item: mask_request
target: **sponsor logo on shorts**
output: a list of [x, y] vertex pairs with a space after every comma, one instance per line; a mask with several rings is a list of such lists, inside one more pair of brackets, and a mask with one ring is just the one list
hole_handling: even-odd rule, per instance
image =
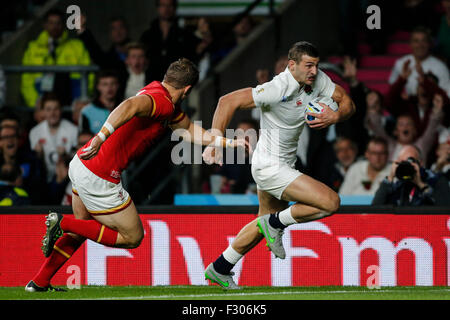
[[112, 170], [110, 176], [116, 179], [120, 178], [120, 173], [118, 171], [114, 170]]

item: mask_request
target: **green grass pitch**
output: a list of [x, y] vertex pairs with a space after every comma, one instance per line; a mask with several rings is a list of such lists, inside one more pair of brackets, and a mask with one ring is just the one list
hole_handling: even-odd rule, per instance
[[32, 300], [36, 299], [43, 300], [85, 300], [201, 300], [450, 300], [450, 287], [383, 287], [379, 289], [374, 288], [360, 287], [327, 286], [323, 287], [245, 287], [241, 290], [226, 291], [216, 286], [123, 286], [83, 286], [79, 289], [72, 289], [65, 292], [55, 292], [31, 293], [25, 292], [23, 287], [0, 287], [0, 300]]

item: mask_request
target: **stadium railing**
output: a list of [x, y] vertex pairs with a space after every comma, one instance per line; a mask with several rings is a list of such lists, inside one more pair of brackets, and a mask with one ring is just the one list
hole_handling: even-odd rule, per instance
[[17, 65], [4, 65], [3, 70], [7, 73], [31, 73], [35, 72], [38, 73], [42, 72], [69, 73], [75, 72], [81, 74], [80, 82], [81, 86], [81, 98], [88, 98], [88, 81], [89, 73], [96, 72], [100, 69], [97, 65], [82, 66], [78, 65], [56, 66], [39, 66]]

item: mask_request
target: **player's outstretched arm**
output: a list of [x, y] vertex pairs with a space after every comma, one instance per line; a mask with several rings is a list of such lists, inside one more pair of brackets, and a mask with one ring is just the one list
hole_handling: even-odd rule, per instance
[[87, 148], [83, 149], [80, 158], [86, 160], [93, 158], [98, 152], [104, 141], [116, 130], [135, 116], [146, 116], [150, 114], [153, 107], [153, 102], [151, 98], [146, 95], [141, 95], [132, 97], [125, 100], [116, 108], [111, 112], [103, 126], [96, 136], [92, 139], [91, 143]]
[[[234, 91], [223, 96], [219, 100], [213, 118], [211, 132], [223, 135], [237, 109], [247, 109], [256, 107], [252, 93], [252, 88], [245, 88]], [[206, 164], [211, 164], [216, 163], [222, 166], [222, 161], [221, 157], [215, 154], [216, 149], [214, 145], [210, 145], [203, 151], [203, 158]], [[253, 152], [250, 145], [244, 140], [245, 146], [249, 153]]]
[[225, 95], [220, 98], [213, 117], [212, 128], [218, 130], [223, 134], [231, 120], [236, 110], [241, 109], [255, 108], [255, 105], [252, 94], [252, 88], [248, 88], [240, 89], [232, 92]]
[[222, 133], [217, 130], [213, 130], [210, 132], [190, 121], [190, 120], [186, 115], [183, 120], [175, 124], [170, 125], [171, 129], [177, 134], [183, 138], [183, 140], [196, 144], [207, 146], [211, 145], [218, 147], [229, 147], [234, 148], [239, 147], [243, 147], [251, 153], [251, 148], [248, 142], [244, 139], [228, 139], [222, 136]]
[[312, 114], [315, 118], [315, 120], [307, 121], [308, 125], [312, 128], [317, 129], [322, 129], [327, 127], [338, 122], [344, 121], [348, 119], [355, 113], [356, 109], [354, 102], [352, 100], [342, 87], [336, 84], [334, 92], [332, 98], [338, 105], [338, 110], [334, 111], [329, 107], [323, 104], [321, 104], [324, 108], [324, 112], [319, 114]]

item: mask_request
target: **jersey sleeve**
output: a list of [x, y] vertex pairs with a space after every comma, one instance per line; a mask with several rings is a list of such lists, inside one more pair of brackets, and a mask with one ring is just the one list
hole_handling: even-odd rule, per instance
[[252, 96], [256, 107], [260, 108], [270, 106], [282, 100], [284, 92], [282, 88], [277, 82], [272, 80], [272, 81], [259, 85], [252, 89]]
[[173, 114], [169, 123], [171, 125], [178, 123], [184, 119], [186, 115], [183, 111], [180, 106], [177, 105], [175, 108], [175, 112]]
[[149, 116], [154, 119], [160, 121], [167, 120], [165, 119], [170, 119], [174, 111], [175, 107], [170, 99], [166, 96], [162, 94], [158, 93], [152, 93], [146, 90], [142, 90], [136, 95], [146, 95], [151, 98], [152, 102], [152, 109]]
[[319, 96], [332, 97], [333, 94], [336, 86], [334, 82], [330, 79], [328, 75], [323, 72], [323, 71], [319, 70], [318, 73], [316, 81], [316, 85], [318, 90]]

